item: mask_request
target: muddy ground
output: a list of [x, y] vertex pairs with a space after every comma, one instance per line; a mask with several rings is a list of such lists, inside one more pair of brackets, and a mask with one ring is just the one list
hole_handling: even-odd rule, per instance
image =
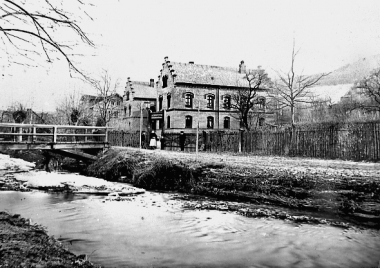
[[[328, 224], [345, 228], [353, 226], [367, 228], [380, 228], [380, 163], [353, 162], [349, 161], [275, 157], [244, 155], [202, 153], [198, 154], [178, 152], [143, 150], [131, 148], [113, 148], [86, 169], [82, 173], [112, 181], [128, 182], [136, 186], [150, 190], [183, 192], [176, 197], [184, 200], [184, 206], [188, 209], [198, 209], [230, 211], [249, 217], [271, 217], [299, 223]], [[41, 226], [31, 225], [28, 220], [23, 219], [18, 215], [11, 215], [0, 211], [0, 267], [94, 267], [82, 256], [78, 257], [67, 251], [53, 238], [49, 237]], [[0, 186], [2, 190], [30, 190], [10, 174], [3, 174]], [[21, 173], [33, 168], [19, 168], [15, 165], [10, 167]], [[38, 156], [37, 166], [42, 167], [43, 159]], [[34, 154], [26, 154], [28, 160], [33, 162]], [[72, 191], [73, 189], [59, 187], [55, 190]], [[17, 156], [24, 158], [22, 154]]]
[[[287, 219], [303, 222], [328, 223], [344, 226], [351, 224], [368, 227], [380, 228], [380, 163], [353, 162], [349, 161], [243, 155], [202, 153], [198, 154], [155, 150], [140, 150], [132, 148], [114, 148], [88, 168], [86, 174], [112, 180], [128, 182], [136, 186], [151, 190], [169, 190], [182, 192], [190, 194], [185, 197], [189, 208], [231, 210], [250, 217], [271, 217]], [[257, 205], [274, 205], [280, 209], [275, 211], [263, 208], [258, 208]], [[230, 205], [233, 201], [240, 205]]]
[[67, 250], [55, 239], [47, 235], [43, 227], [36, 225], [30, 224], [29, 220], [20, 217], [20, 215], [11, 215], [5, 212], [0, 212], [0, 267], [68, 267], [97, 267], [87, 261], [85, 255], [76, 256]]

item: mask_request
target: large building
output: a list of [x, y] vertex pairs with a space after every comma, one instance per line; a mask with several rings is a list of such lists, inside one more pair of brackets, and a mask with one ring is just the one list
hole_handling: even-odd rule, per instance
[[[249, 83], [245, 77], [247, 70], [243, 61], [240, 63], [239, 68], [228, 68], [215, 66], [195, 64], [194, 62], [184, 63], [170, 62], [166, 56], [156, 83], [157, 95], [157, 114], [161, 112], [161, 118], [158, 114], [153, 122], [160, 136], [162, 132], [169, 133], [178, 133], [182, 131], [189, 133], [195, 132], [198, 125], [200, 130], [239, 130], [241, 126], [239, 115], [236, 110], [232, 108], [233, 95], [240, 89], [245, 89], [249, 88]], [[264, 104], [261, 111], [260, 124], [263, 124], [265, 117], [265, 104]], [[263, 89], [258, 92], [262, 97], [265, 103], [265, 96], [266, 90]]]
[[131, 81], [129, 77], [128, 78], [125, 88], [123, 99], [123, 111], [124, 111], [122, 123], [124, 129], [129, 131], [140, 130], [140, 124], [143, 131], [150, 131], [152, 126], [150, 123], [150, 112], [155, 112], [155, 108], [157, 96], [157, 92], [154, 86], [154, 79], [150, 79], [150, 82]]

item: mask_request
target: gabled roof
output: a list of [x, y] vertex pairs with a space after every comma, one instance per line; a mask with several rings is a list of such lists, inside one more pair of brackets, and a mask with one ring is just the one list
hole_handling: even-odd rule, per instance
[[218, 66], [204, 65], [189, 63], [170, 62], [168, 65], [171, 70], [171, 73], [176, 75], [174, 82], [177, 83], [186, 83], [199, 84], [219, 86], [240, 87], [249, 87], [248, 81], [244, 78], [245, 74], [243, 73], [239, 73], [239, 69], [235, 68], [220, 67]]
[[157, 97], [156, 89], [153, 87], [149, 85], [151, 84], [147, 82], [135, 81], [130, 81], [130, 79], [127, 83], [131, 89], [133, 96], [133, 98], [146, 99], [156, 99]]

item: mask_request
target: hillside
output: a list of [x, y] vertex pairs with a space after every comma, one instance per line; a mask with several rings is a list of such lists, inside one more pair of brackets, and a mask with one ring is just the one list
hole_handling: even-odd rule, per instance
[[360, 80], [364, 77], [368, 75], [375, 69], [380, 67], [380, 55], [374, 55], [374, 56], [363, 58], [355, 62], [346, 65], [334, 71], [329, 75], [319, 82], [317, 86], [313, 87], [313, 95], [321, 99], [331, 99], [332, 103], [336, 103], [340, 101], [343, 96], [347, 95], [350, 91], [355, 82]]
[[371, 73], [372, 70], [380, 67], [380, 55], [374, 55], [374, 56], [363, 58], [355, 62], [346, 65], [334, 71], [320, 82], [319, 85], [323, 86], [327, 86], [345, 84], [352, 84], [366, 76]]

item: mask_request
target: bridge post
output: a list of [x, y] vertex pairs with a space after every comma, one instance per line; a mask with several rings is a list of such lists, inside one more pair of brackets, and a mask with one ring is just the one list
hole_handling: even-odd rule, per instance
[[53, 129], [53, 143], [56, 143], [57, 141], [57, 126], [54, 126]]
[[17, 140], [18, 142], [22, 142], [22, 135], [23, 131], [21, 126], [18, 130], [18, 133], [21, 134], [17, 136]]
[[35, 142], [36, 140], [36, 134], [35, 136], [36, 132], [36, 127], [33, 127], [33, 133], [32, 131], [33, 135], [32, 138], [32, 142]]

